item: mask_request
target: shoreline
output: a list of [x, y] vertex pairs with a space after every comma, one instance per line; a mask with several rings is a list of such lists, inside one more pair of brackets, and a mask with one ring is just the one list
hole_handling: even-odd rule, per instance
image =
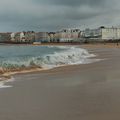
[[[2, 80], [6, 80], [11, 78], [11, 75], [22, 74], [35, 73], [36, 72], [49, 71], [53, 69], [64, 68], [62, 67], [66, 68], [65, 67], [73, 66], [82, 65], [87, 65], [85, 64], [76, 64], [74, 65], [63, 65], [52, 68], [51, 69], [47, 68], [41, 68], [35, 67], [37, 68], [32, 68], [20, 70], [13, 71], [9, 72], [5, 72], [1, 74], [1, 77], [5, 79]], [[91, 53], [90, 49], [99, 48], [103, 47], [104, 48], [119, 48], [119, 46], [117, 46], [114, 44], [109, 44], [105, 45], [101, 44], [84, 44], [82, 45], [77, 45], [79, 47], [84, 49], [88, 50], [88, 52], [92, 54], [97, 54], [92, 52], [94, 52], [93, 50]], [[96, 56], [89, 59], [99, 59], [100, 55], [99, 57], [99, 53], [98, 56]], [[55, 44], [52, 46], [61, 46], [59, 44]], [[48, 46], [46, 44], [44, 45], [41, 44], [40, 46]], [[62, 46], [65, 45], [63, 46], [68, 46], [66, 44], [62, 44]], [[88, 63], [86, 64], [91, 64], [95, 62], [90, 62], [92, 63]], [[75, 45], [71, 45], [69, 44], [71, 46], [77, 46]], [[100, 61], [95, 61], [98, 62]]]
[[[46, 71], [49, 72], [51, 70], [56, 69], [63, 68], [67, 67], [72, 66], [82, 65], [91, 64], [95, 62], [99, 62], [100, 61], [98, 56], [93, 56], [95, 57], [91, 57], [88, 59], [92, 60], [92, 59], [96, 61], [87, 62], [89, 63], [74, 64], [68, 64], [70, 65], [66, 64], [61, 65], [51, 68], [41, 68], [37, 67], [33, 68], [35, 67], [26, 69], [21, 70], [23, 69], [19, 70], [15, 70], [8, 72], [10, 71], [2, 73], [2, 77], [6, 77], [4, 78], [8, 79], [6, 78], [10, 79], [11, 77], [11, 75], [24, 74], [34, 73], [38, 72], [36, 73], [40, 72], [44, 71], [42, 72]], [[95, 54], [91, 52], [90, 54]], [[79, 46], [80, 48], [82, 47], [80, 46]], [[87, 48], [82, 48], [85, 49]]]
[[[114, 48], [115, 48], [119, 49], [120, 47], [113, 43], [105, 44], [106, 45], [102, 44], [97, 43], [99, 44], [88, 44], [76, 45], [66, 44], [62, 43], [61, 45], [59, 43], [57, 44], [53, 44], [48, 46], [68, 46], [66, 45], [75, 46], [88, 50], [88, 52], [92, 54], [96, 54], [98, 55], [95, 57], [89, 59], [104, 59], [104, 57], [102, 57], [99, 53], [97, 54], [98, 53], [93, 53], [94, 51], [91, 52], [91, 49], [107, 48], [109, 49]], [[35, 72], [49, 71], [53, 69], [57, 69], [65, 67], [73, 66], [82, 65], [87, 65], [85, 64], [77, 64], [73, 65], [63, 65], [52, 68], [51, 69], [47, 68], [36, 68], [38, 67], [34, 68], [31, 68], [22, 70], [18, 70], [11, 72], [6, 72], [0, 75], [2, 76], [0, 77], [3, 78], [3, 80], [1, 79], [0, 81], [2, 81], [7, 80], [11, 78], [11, 75], [22, 74], [37, 73]], [[39, 45], [31, 45], [34, 46], [47, 46], [49, 45], [47, 44], [43, 44]], [[87, 63], [90, 64], [95, 63], [93, 62], [91, 63]], [[11, 44], [9, 45], [13, 45], [15, 44]], [[98, 62], [100, 61], [95, 61]], [[21, 43], [20, 45], [22, 45]], [[99, 57], [101, 56], [101, 58]]]
[[105, 43], [98, 43], [100, 42], [96, 43], [68, 43], [70, 42], [66, 43], [62, 42], [60, 43], [48, 43], [34, 44], [23, 44], [25, 43], [21, 44], [19, 44], [15, 43], [17, 44], [11, 43], [0, 43], [1, 47], [3, 45], [9, 45], [13, 46], [11, 45], [25, 46], [53, 46], [51, 45], [56, 46], [60, 46], [63, 45], [61, 46], [70, 45], [76, 46], [76, 45], [80, 46], [93, 45], [104, 45], [102, 46], [111, 45], [120, 46], [120, 43], [109, 43], [111, 42]]

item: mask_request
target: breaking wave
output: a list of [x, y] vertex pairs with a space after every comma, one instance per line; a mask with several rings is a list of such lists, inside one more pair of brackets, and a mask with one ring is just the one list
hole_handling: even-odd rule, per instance
[[15, 59], [9, 60], [4, 60], [0, 61], [0, 72], [3, 73], [7, 72], [11, 72], [30, 69], [35, 68], [48, 68], [48, 69], [61, 66], [66, 65], [81, 64], [85, 64], [93, 62], [98, 61], [98, 59], [91, 59], [91, 57], [95, 57], [95, 55], [94, 54], [90, 54], [87, 50], [76, 47], [69, 47], [59, 46], [59, 49], [63, 49], [62, 50], [58, 52], [54, 52], [53, 54], [47, 54], [43, 56], [30, 57], [18, 58], [14, 60]]

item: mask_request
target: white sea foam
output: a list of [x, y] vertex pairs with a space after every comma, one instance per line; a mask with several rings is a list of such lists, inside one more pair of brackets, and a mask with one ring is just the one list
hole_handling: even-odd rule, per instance
[[68, 46], [46, 46], [49, 48], [56, 48], [63, 49], [67, 49], [71, 47]]
[[14, 81], [14, 78], [12, 76], [10, 79], [2, 81], [0, 81], [0, 88], [9, 88], [13, 86], [11, 85], [6, 85], [6, 84]]
[[[67, 65], [82, 64], [86, 64], [94, 62], [99, 61], [99, 59], [89, 59], [96, 56], [97, 55], [91, 54], [87, 51], [87, 50], [75, 47], [64, 47], [64, 48], [68, 49], [60, 52], [56, 52], [53, 54], [48, 55], [44, 56], [43, 63], [42, 62], [41, 66], [49, 67], [53, 68], [51, 67], [55, 67], [63, 65]], [[37, 57], [35, 61], [37, 61], [38, 58]], [[62, 45], [61, 48], [63, 48]]]

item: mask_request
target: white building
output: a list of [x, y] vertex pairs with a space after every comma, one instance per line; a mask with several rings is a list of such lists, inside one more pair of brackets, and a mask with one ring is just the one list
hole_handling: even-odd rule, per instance
[[11, 39], [11, 42], [20, 43], [31, 43], [35, 41], [35, 33], [33, 31], [30, 31], [26, 32], [21, 32], [11, 33], [11, 37], [10, 35]]
[[84, 37], [87, 38], [92, 39], [95, 40], [93, 39], [106, 40], [116, 40], [120, 39], [120, 28], [113, 27], [109, 28], [103, 27], [101, 27], [97, 29], [86, 29], [84, 33]]
[[20, 42], [25, 42], [25, 34], [26, 33], [22, 32], [20, 34]]
[[49, 36], [47, 32], [39, 32], [35, 33], [35, 42], [49, 42]]
[[55, 37], [57, 41], [62, 42], [73, 42], [71, 41], [75, 42], [73, 41], [78, 41], [78, 40], [80, 36], [80, 30], [78, 29], [63, 29], [63, 30], [56, 32]]
[[101, 38], [104, 40], [116, 40], [120, 39], [120, 28], [116, 28], [112, 27], [113, 28], [102, 28], [101, 31], [101, 36], [102, 34]]
[[86, 29], [85, 31], [85, 35], [84, 33], [85, 37], [86, 38], [97, 38], [101, 37], [101, 29], [100, 28], [98, 29]]
[[14, 42], [15, 42], [15, 33], [11, 33], [11, 41]]

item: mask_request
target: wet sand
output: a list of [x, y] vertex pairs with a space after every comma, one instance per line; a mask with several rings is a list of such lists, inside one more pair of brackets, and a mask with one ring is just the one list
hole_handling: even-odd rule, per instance
[[97, 46], [99, 47], [83, 46], [81, 47], [86, 47], [90, 52], [98, 55], [97, 58], [106, 59], [102, 61], [90, 64], [70, 66], [57, 68], [51, 70], [32, 73], [24, 74], [20, 74], [14, 75], [15, 81], [11, 83], [7, 83], [8, 85], [12, 85], [12, 88], [0, 89], [0, 120], [120, 120], [120, 93], [119, 95], [120, 87], [120, 48], [111, 47]]

